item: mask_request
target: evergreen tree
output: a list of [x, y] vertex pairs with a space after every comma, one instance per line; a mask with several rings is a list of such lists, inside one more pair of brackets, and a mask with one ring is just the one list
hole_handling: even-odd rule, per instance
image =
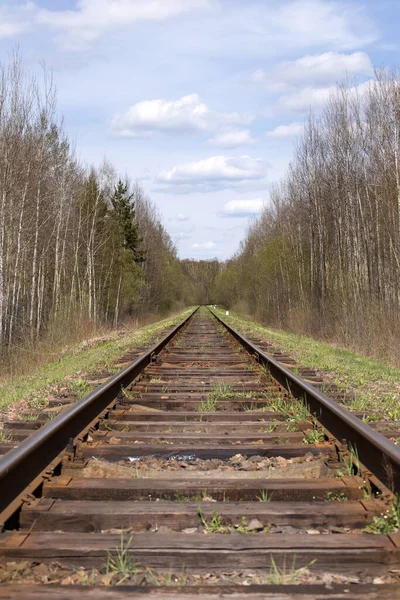
[[118, 183], [111, 198], [111, 202], [118, 225], [122, 235], [124, 248], [130, 250], [133, 254], [135, 262], [143, 262], [144, 258], [142, 253], [139, 248], [141, 241], [135, 217], [135, 207], [132, 201], [133, 195], [128, 195], [128, 185], [119, 179]]

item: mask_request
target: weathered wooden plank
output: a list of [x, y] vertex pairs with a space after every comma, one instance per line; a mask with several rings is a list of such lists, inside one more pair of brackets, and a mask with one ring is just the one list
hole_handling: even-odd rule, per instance
[[125, 410], [116, 410], [110, 411], [110, 424], [113, 424], [115, 420], [126, 421], [136, 420], [145, 421], [176, 421], [176, 420], [188, 422], [212, 422], [219, 423], [222, 421], [236, 422], [234, 421], [247, 422], [262, 422], [274, 420], [283, 420], [281, 413], [274, 411], [259, 411], [235, 412], [223, 411], [225, 412], [204, 412], [200, 414], [198, 411], [183, 411], [178, 414], [173, 412], [166, 413], [162, 412], [142, 412], [139, 410], [130, 410], [128, 408]]
[[[306, 566], [314, 559], [313, 570], [324, 570], [327, 566], [336, 571], [356, 570], [371, 573], [387, 572], [388, 565], [398, 564], [400, 552], [386, 535], [351, 534], [310, 536], [303, 534], [295, 535], [281, 535], [261, 534], [255, 535], [191, 534], [172, 534], [144, 533], [130, 535], [127, 552], [141, 565], [164, 569], [169, 568], [191, 570], [211, 569], [216, 570], [234, 568], [266, 569], [272, 556], [278, 565], [284, 560], [296, 558], [296, 567]], [[65, 564], [76, 564], [88, 566], [98, 566], [104, 563], [108, 553], [117, 550], [121, 543], [121, 535], [79, 533], [79, 544], [75, 533], [39, 533], [27, 534], [22, 543], [18, 542], [19, 534], [10, 534], [10, 540], [16, 539], [16, 544], [0, 542], [0, 552], [6, 558], [37, 560], [44, 562], [55, 561]]]
[[328, 491], [332, 494], [344, 493], [349, 500], [360, 500], [363, 494], [357, 477], [352, 485], [346, 485], [339, 479], [320, 478], [316, 480], [274, 480], [264, 476], [253, 480], [238, 477], [233, 479], [200, 478], [186, 481], [181, 479], [174, 479], [172, 472], [170, 479], [130, 479], [116, 478], [108, 479], [72, 478], [67, 484], [63, 482], [57, 485], [57, 477], [45, 483], [43, 489], [43, 495], [47, 498], [53, 498], [83, 500], [150, 500], [159, 497], [167, 500], [192, 499], [201, 499], [205, 493], [216, 500], [258, 500], [263, 490], [271, 494], [274, 500], [301, 501], [324, 500]]
[[214, 600], [218, 598], [225, 598], [231, 600], [376, 600], [396, 600], [400, 592], [399, 585], [332, 585], [328, 588], [324, 585], [255, 585], [247, 586], [221, 585], [213, 588], [209, 586], [159, 587], [145, 587], [131, 586], [122, 584], [117, 587], [97, 586], [86, 586], [38, 585], [30, 584], [23, 587], [18, 584], [2, 584], [0, 591], [0, 600], [82, 600], [82, 593], [87, 600], [125, 600], [129, 599], [142, 600], [190, 600], [194, 597], [198, 600]]
[[345, 527], [362, 528], [372, 520], [372, 516], [384, 511], [385, 505], [379, 501], [371, 503], [370, 511], [366, 510], [361, 502], [328, 503], [324, 502], [297, 503], [293, 502], [215, 502], [175, 502], [161, 501], [157, 502], [89, 501], [65, 501], [42, 498], [24, 507], [21, 513], [20, 524], [21, 529], [36, 531], [49, 531], [53, 530], [97, 532], [110, 528], [131, 529], [138, 531], [144, 531], [156, 526], [166, 526], [172, 529], [181, 530], [185, 528], [195, 527], [200, 524], [198, 512], [200, 506], [206, 520], [216, 513], [223, 519], [224, 525], [241, 524], [243, 516], [249, 524], [251, 519], [257, 519], [266, 526], [272, 524], [281, 526], [306, 527], [310, 528]]

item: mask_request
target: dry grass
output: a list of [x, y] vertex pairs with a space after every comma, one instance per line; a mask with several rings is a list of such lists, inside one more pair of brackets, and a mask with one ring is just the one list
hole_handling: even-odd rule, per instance
[[[85, 332], [83, 331], [79, 344], [66, 344], [64, 339], [57, 345], [47, 347], [44, 341], [32, 348], [26, 347], [15, 350], [14, 362], [19, 357], [21, 364], [18, 368], [8, 373], [3, 369], [3, 377], [0, 386], [0, 411], [4, 411], [11, 405], [22, 400], [27, 402], [28, 407], [40, 407], [50, 394], [56, 394], [59, 388], [81, 397], [88, 392], [88, 383], [82, 379], [82, 375], [110, 370], [115, 362], [123, 356], [126, 352], [136, 348], [145, 348], [156, 342], [170, 328], [181, 320], [192, 309], [188, 309], [178, 314], [150, 325], [146, 325], [138, 328], [135, 322], [128, 324], [123, 332], [120, 328], [118, 331], [104, 330], [103, 334], [82, 342]], [[49, 351], [40, 351], [44, 346]]]

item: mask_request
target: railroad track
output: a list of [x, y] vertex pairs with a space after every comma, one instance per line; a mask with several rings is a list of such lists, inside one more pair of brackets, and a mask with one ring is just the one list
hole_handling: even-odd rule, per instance
[[[92, 584], [86, 595], [116, 600], [130, 593], [136, 598], [214, 597], [307, 599], [322, 598], [396, 598], [400, 592], [400, 534], [388, 532], [396, 517], [394, 492], [400, 492], [400, 450], [387, 439], [392, 425], [382, 423], [374, 430], [236, 332], [204, 307], [189, 316], [159, 343], [125, 369], [21, 442], [0, 460], [0, 506], [3, 529], [0, 539], [0, 598], [74, 598], [82, 595], [82, 585]], [[367, 526], [382, 533], [365, 533]]]

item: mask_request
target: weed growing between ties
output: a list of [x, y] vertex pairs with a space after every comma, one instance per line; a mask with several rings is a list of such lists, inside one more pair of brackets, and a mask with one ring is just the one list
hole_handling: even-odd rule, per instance
[[201, 507], [198, 507], [198, 514], [201, 526], [202, 526], [207, 534], [228, 534], [232, 532], [236, 532], [244, 535], [255, 534], [262, 532], [268, 533], [272, 527], [272, 523], [265, 526], [257, 520], [253, 520], [248, 523], [246, 517], [242, 516], [239, 523], [229, 525], [225, 525], [222, 516], [215, 511], [213, 511], [209, 519], [206, 518]]
[[213, 512], [209, 520], [206, 519], [202, 510], [201, 507], [198, 507], [198, 514], [200, 522], [204, 529], [208, 533], [228, 533], [229, 529], [228, 527], [224, 525], [222, 517], [218, 515], [216, 511]]
[[214, 398], [207, 397], [206, 399], [200, 401], [197, 405], [197, 411], [200, 412], [215, 412], [217, 409], [217, 400]]
[[132, 541], [132, 536], [126, 543], [123, 534], [121, 534], [120, 545], [115, 549], [115, 553], [108, 552], [108, 556], [106, 568], [106, 573], [114, 575], [114, 574], [122, 576], [122, 578], [118, 583], [120, 584], [131, 575], [137, 573], [139, 569], [138, 564], [134, 562], [129, 552], [130, 545]]
[[345, 454], [342, 459], [342, 468], [338, 470], [337, 475], [338, 477], [358, 475], [361, 472], [359, 460], [357, 448], [350, 443], [348, 445], [349, 451], [348, 455]]
[[367, 525], [366, 531], [370, 533], [381, 534], [388, 534], [398, 532], [400, 529], [400, 494], [396, 494], [395, 499], [386, 511], [379, 516], [374, 516], [371, 524]]
[[12, 430], [6, 430], [2, 429], [1, 431], [0, 429], [0, 443], [10, 443], [13, 441], [14, 437]]
[[303, 441], [304, 444], [315, 444], [324, 442], [325, 438], [325, 430], [321, 429], [314, 425], [313, 429], [307, 431], [302, 441]]
[[347, 496], [342, 492], [338, 492], [336, 493], [328, 491], [325, 493], [324, 500], [326, 502], [347, 502], [348, 500]]
[[270, 563], [270, 570], [265, 583], [275, 585], [293, 585], [301, 582], [302, 578], [308, 570], [316, 561], [316, 560], [311, 561], [308, 565], [300, 568], [296, 568], [296, 554], [293, 558], [291, 565], [287, 564], [286, 554], [285, 556], [284, 554], [281, 566], [277, 565], [273, 556], [271, 556]]
[[257, 500], [260, 502], [269, 502], [271, 501], [273, 496], [273, 492], [269, 492], [266, 490], [261, 490], [260, 494], [257, 496]]

